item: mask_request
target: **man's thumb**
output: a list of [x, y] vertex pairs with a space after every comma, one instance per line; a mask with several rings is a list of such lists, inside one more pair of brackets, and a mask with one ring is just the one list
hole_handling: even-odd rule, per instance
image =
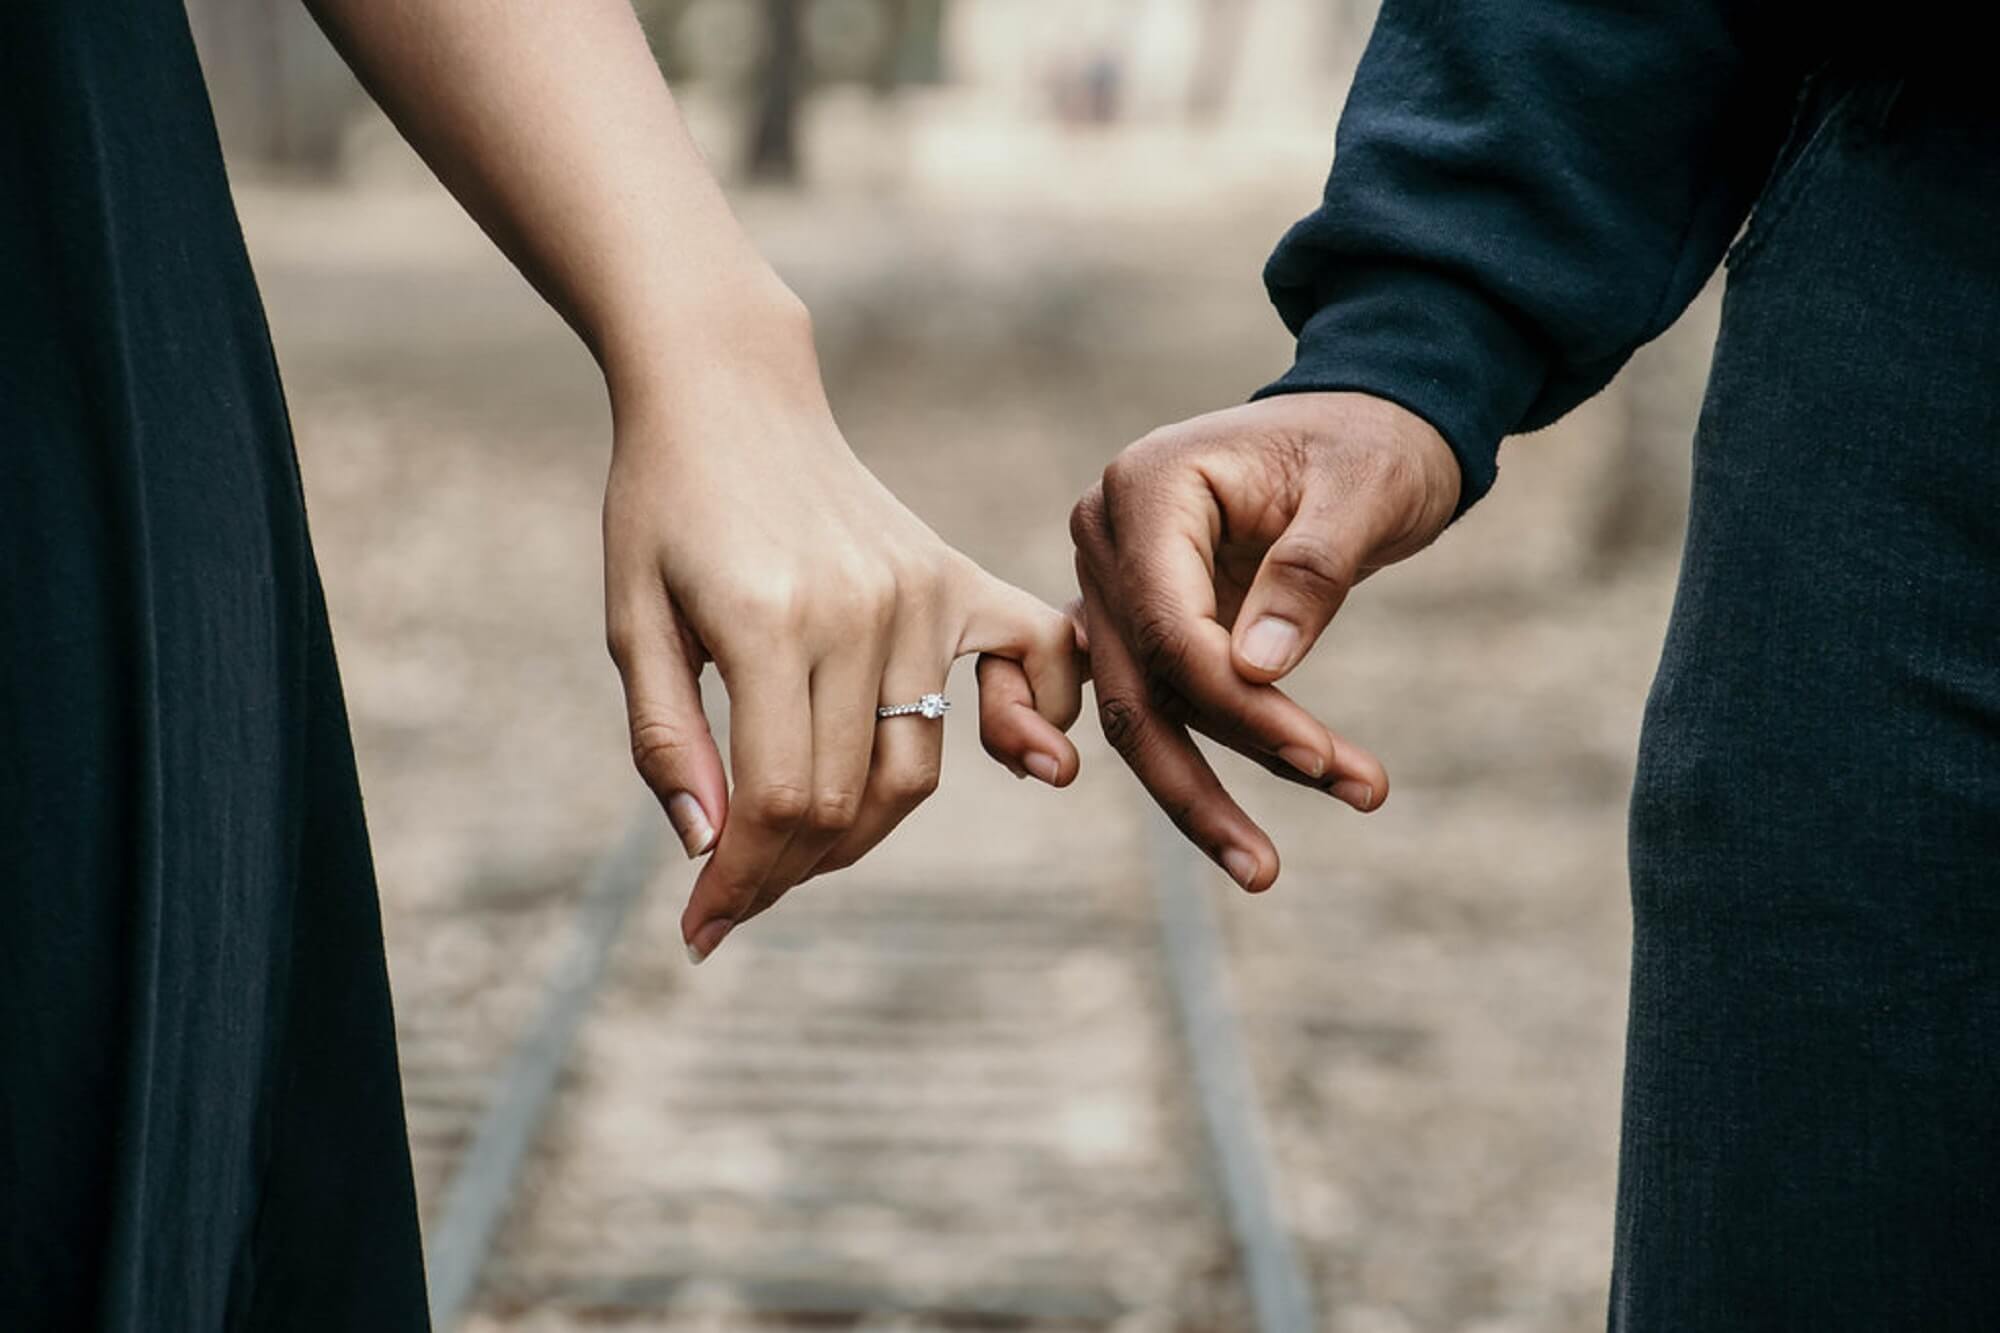
[[1266, 683], [1283, 677], [1303, 659], [1332, 618], [1360, 573], [1360, 554], [1337, 535], [1342, 527], [1325, 508], [1304, 505], [1286, 530], [1267, 551], [1237, 617], [1232, 637], [1232, 656], [1238, 672], [1247, 679]]

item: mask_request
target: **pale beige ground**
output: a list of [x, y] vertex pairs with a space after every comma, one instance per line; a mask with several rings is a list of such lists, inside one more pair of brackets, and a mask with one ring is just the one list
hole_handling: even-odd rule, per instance
[[[1600, 1326], [1608, 1254], [1627, 942], [1622, 824], [1638, 718], [1672, 590], [1672, 545], [1611, 560], [1596, 538], [1629, 412], [1615, 393], [1549, 434], [1510, 445], [1498, 495], [1416, 562], [1354, 597], [1296, 691], [1388, 761], [1394, 798], [1367, 820], [1235, 764], [1226, 769], [1286, 855], [1283, 881], [1260, 901], [1216, 889], [1289, 1210], [1331, 1331], [1559, 1332]], [[486, 1328], [580, 1327], [548, 1294], [579, 1275], [736, 1266], [777, 1250], [933, 1284], [1054, 1242], [1131, 1305], [1130, 1329], [1242, 1326], [1149, 948], [1139, 797], [1086, 719], [1083, 779], [1058, 796], [988, 766], [964, 709], [952, 717], [945, 789], [875, 860], [748, 932], [699, 973], [681, 960], [673, 923], [687, 871], [666, 873], [633, 930], [509, 1234]], [[245, 185], [241, 200], [290, 391], [378, 854], [423, 1189], [431, 1203], [493, 1068], [560, 945], [567, 897], [641, 794], [626, 765], [616, 684], [600, 643], [596, 500], [606, 457], [606, 413], [587, 358], [447, 202], [394, 157], [345, 186]], [[1067, 596], [1066, 508], [1112, 453], [1150, 425], [1239, 400], [1284, 365], [1288, 346], [1256, 282], [1267, 246], [1316, 191], [1310, 148], [1247, 158], [1236, 145], [1168, 136], [977, 143], [987, 168], [955, 170], [933, 133], [855, 116], [884, 164], [808, 193], [744, 198], [746, 220], [816, 310], [834, 403], [863, 458], [953, 542], [1051, 600]], [[925, 1020], [1008, 1034], [1004, 1068], [897, 1045], [829, 1072], [804, 1064], [819, 1029], [863, 1013], [918, 1041]], [[819, 1199], [803, 1234], [755, 1235], [758, 1208], [867, 1124], [854, 1205]], [[924, 1128], [942, 1114], [994, 1146], [993, 1153], [925, 1154]], [[743, 1050], [762, 1051], [759, 1097], [704, 1100], [711, 1079], [745, 1079]], [[672, 1327], [732, 1327], [726, 1303]], [[1691, 361], [1681, 355], [1668, 400], [1684, 404]]]

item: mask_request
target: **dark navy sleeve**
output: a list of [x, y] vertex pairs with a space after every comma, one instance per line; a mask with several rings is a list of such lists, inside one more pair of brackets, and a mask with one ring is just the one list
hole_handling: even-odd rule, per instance
[[1264, 273], [1273, 302], [1299, 340], [1294, 368], [1258, 395], [1345, 388], [1370, 392], [1416, 411], [1444, 434], [1463, 468], [1462, 511], [1491, 487], [1501, 437], [1548, 424], [1601, 388], [1636, 348], [1672, 323], [1716, 267], [1772, 166], [1797, 99], [1799, 75], [1766, 45], [1755, 0], [1385, 0], [1337, 132], [1335, 158], [1321, 207], [1289, 232]]

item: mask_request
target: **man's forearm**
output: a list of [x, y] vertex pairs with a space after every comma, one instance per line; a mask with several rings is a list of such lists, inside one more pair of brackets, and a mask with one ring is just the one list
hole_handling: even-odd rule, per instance
[[1546, 425], [1604, 386], [1632, 351], [1666, 327], [1702, 286], [1740, 224], [1780, 145], [1797, 89], [1804, 37], [1752, 0], [1636, 0], [1615, 6], [1568, 0], [1521, 6], [1505, 0], [1385, 0], [1344, 113], [1323, 205], [1288, 234], [1265, 271], [1273, 299], [1300, 341], [1295, 366], [1264, 393], [1364, 391], [1419, 413], [1447, 437], [1464, 470], [1463, 507], [1491, 485], [1501, 436]]

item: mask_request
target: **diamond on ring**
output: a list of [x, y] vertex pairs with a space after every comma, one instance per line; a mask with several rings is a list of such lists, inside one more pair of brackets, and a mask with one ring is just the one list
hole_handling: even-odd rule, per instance
[[916, 703], [878, 707], [877, 714], [879, 719], [901, 716], [918, 715], [931, 720], [941, 719], [952, 705], [942, 693], [926, 693]]

